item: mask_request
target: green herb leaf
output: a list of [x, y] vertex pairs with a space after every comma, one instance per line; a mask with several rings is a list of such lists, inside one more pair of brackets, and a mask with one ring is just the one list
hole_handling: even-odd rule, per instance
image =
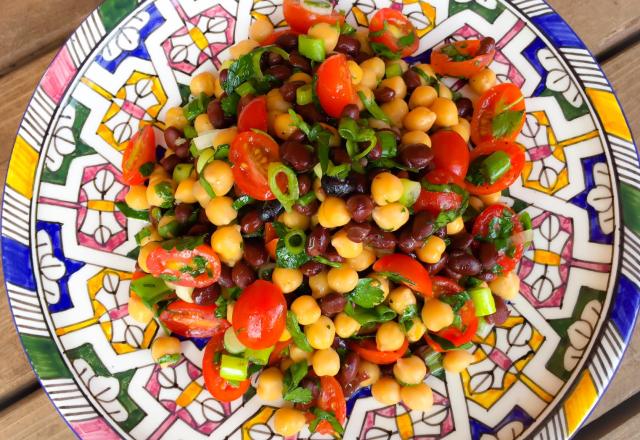
[[202, 236], [186, 236], [164, 241], [161, 243], [161, 247], [166, 250], [170, 250], [175, 249], [179, 251], [186, 250], [192, 250], [199, 246], [203, 244], [205, 236], [201, 235]]
[[451, 61], [458, 62], [466, 61], [472, 58], [472, 56], [461, 53], [458, 49], [454, 44], [450, 44], [443, 46], [439, 49], [441, 53], [445, 54], [449, 57]]
[[309, 403], [312, 399], [311, 390], [306, 388], [301, 387], [297, 387], [290, 391], [288, 391], [284, 394], [283, 399], [294, 403]]
[[219, 318], [226, 319], [227, 315], [227, 313], [228, 299], [226, 298], [222, 295], [221, 295], [216, 299], [215, 304], [217, 307], [214, 313], [217, 318]]
[[346, 305], [344, 311], [347, 315], [358, 321], [363, 326], [379, 323], [386, 322], [394, 319], [397, 315], [395, 311], [383, 304], [380, 304], [371, 309], [358, 306], [349, 301]]
[[278, 241], [276, 248], [276, 263], [278, 267], [289, 268], [298, 268], [307, 262], [310, 261], [310, 257], [303, 251], [298, 253], [294, 253], [287, 247], [285, 242], [282, 239]]
[[524, 112], [524, 111], [506, 110], [494, 116], [492, 120], [492, 133], [495, 138], [502, 138], [512, 134], [519, 128]]
[[411, 286], [415, 285], [415, 283], [411, 280], [399, 274], [400, 273], [385, 271], [380, 271], [382, 272], [377, 272], [375, 273], [381, 276], [382, 276], [395, 283], [402, 283]]
[[157, 360], [157, 364], [166, 364], [171, 365], [175, 364], [181, 360], [182, 356], [179, 352], [174, 354], [166, 354], [161, 357]]
[[247, 195], [243, 195], [239, 197], [232, 203], [233, 210], [234, 209], [237, 211], [241, 209], [243, 207], [255, 201], [256, 200]]
[[334, 268], [338, 268], [343, 267], [341, 263], [331, 261], [324, 257], [320, 256], [315, 256], [317, 257], [313, 257], [313, 260], [320, 263]]
[[301, 330], [299, 324], [295, 315], [292, 311], [288, 311], [286, 319], [286, 327], [290, 334], [296, 346], [297, 346], [304, 351], [311, 353], [313, 349], [308, 341], [305, 334]]
[[308, 363], [303, 359], [302, 361], [292, 364], [286, 372], [283, 380], [284, 386], [284, 391], [283, 396], [284, 400], [290, 401], [296, 403], [308, 403], [312, 400], [312, 396], [310, 390], [300, 387], [299, 384], [306, 376], [308, 372]]
[[421, 78], [425, 80], [426, 84], [431, 86], [433, 87], [437, 87], [439, 82], [437, 77], [435, 77], [429, 76], [426, 72], [421, 69], [417, 67], [412, 67], [412, 70], [418, 74]]
[[149, 220], [149, 212], [147, 211], [135, 210], [129, 207], [124, 201], [120, 201], [115, 203], [116, 206], [121, 213], [127, 217], [140, 220]]
[[416, 304], [411, 304], [405, 308], [402, 314], [399, 319], [399, 323], [404, 327], [405, 332], [407, 332], [413, 327], [414, 323], [414, 318], [418, 316], [418, 308]]
[[414, 31], [410, 31], [410, 33], [404, 36], [399, 38], [397, 41], [399, 46], [402, 47], [406, 47], [411, 45], [414, 43], [416, 36]]
[[242, 56], [229, 67], [227, 79], [221, 84], [227, 95], [231, 95], [239, 85], [253, 78], [255, 74], [253, 62], [253, 54], [249, 53]]
[[226, 96], [221, 99], [220, 103], [225, 116], [232, 117], [237, 115], [237, 106], [241, 96], [234, 92]]
[[471, 300], [470, 295], [465, 291], [456, 294], [450, 295], [441, 295], [438, 299], [443, 302], [449, 304], [455, 313], [459, 311], [466, 303], [467, 301]]
[[392, 51], [385, 45], [381, 43], [375, 42], [370, 42], [370, 47], [374, 52], [376, 54], [380, 56], [391, 60], [400, 58], [400, 54]]
[[356, 304], [362, 307], [370, 309], [383, 302], [385, 297], [383, 290], [379, 287], [380, 285], [379, 281], [372, 278], [361, 278], [354, 289], [346, 295], [347, 297]]
[[155, 166], [154, 162], [148, 162], [146, 163], [145, 163], [139, 167], [139, 171], [142, 176], [146, 177], [150, 176], [153, 171], [155, 167]]
[[473, 347], [473, 342], [468, 342], [459, 346], [454, 345], [452, 342], [442, 337], [441, 337], [434, 333], [429, 333], [429, 338], [430, 338], [441, 346], [443, 350], [447, 351], [452, 350], [466, 350]]
[[323, 410], [319, 408], [313, 408], [312, 413], [317, 417], [309, 424], [309, 429], [311, 432], [315, 432], [320, 421], [325, 420], [329, 422], [337, 435], [341, 437], [345, 430], [338, 420], [333, 412]]

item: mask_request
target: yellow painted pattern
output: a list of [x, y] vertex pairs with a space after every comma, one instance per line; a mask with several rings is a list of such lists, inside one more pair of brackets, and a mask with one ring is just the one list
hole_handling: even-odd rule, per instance
[[585, 370], [578, 381], [576, 386], [564, 403], [564, 408], [568, 434], [572, 435], [586, 416], [595, 403], [598, 395], [596, 388], [589, 372]]
[[6, 182], [10, 187], [28, 199], [31, 199], [33, 190], [34, 178], [38, 160], [39, 153], [18, 134], [13, 150], [9, 165]]
[[631, 134], [617, 99], [613, 93], [590, 88], [586, 88], [586, 92], [601, 120], [605, 130], [609, 133], [630, 142], [632, 141]]
[[194, 381], [189, 384], [182, 392], [176, 400], [176, 404], [181, 407], [185, 407], [192, 403], [202, 390], [203, 389], [201, 385]]
[[552, 266], [559, 266], [561, 262], [561, 258], [560, 255], [554, 252], [540, 249], [536, 249], [534, 252], [534, 256], [533, 259], [535, 263], [540, 264]]
[[87, 203], [87, 208], [92, 210], [108, 212], [113, 212], [115, 209], [115, 204], [113, 201], [103, 200], [88, 200]]
[[206, 38], [202, 32], [198, 27], [193, 27], [189, 32], [189, 34], [196, 45], [201, 51], [205, 50], [208, 46], [208, 42]]
[[539, 397], [543, 400], [548, 403], [553, 400], [553, 396], [544, 390], [537, 384], [531, 379], [527, 375], [521, 374], [518, 378], [526, 385]]
[[251, 428], [255, 425], [260, 424], [267, 424], [268, 420], [271, 418], [275, 411], [275, 409], [271, 407], [263, 407], [254, 417], [248, 420], [243, 424], [242, 429], [242, 440], [252, 440], [250, 432]]
[[413, 427], [413, 423], [409, 413], [405, 412], [406, 413], [396, 416], [396, 422], [397, 426], [400, 437], [404, 440], [413, 438], [414, 434]]

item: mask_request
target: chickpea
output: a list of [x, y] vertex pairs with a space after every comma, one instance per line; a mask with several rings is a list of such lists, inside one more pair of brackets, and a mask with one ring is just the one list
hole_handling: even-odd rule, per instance
[[232, 324], [232, 320], [234, 307], [235, 305], [235, 301], [232, 301], [227, 304], [227, 313], [226, 318], [229, 323]]
[[416, 298], [412, 291], [407, 287], [403, 286], [399, 286], [394, 289], [389, 293], [388, 300], [389, 307], [393, 310], [400, 315], [404, 312], [406, 308], [417, 303]]
[[359, 364], [358, 371], [360, 375], [366, 376], [366, 378], [359, 384], [361, 387], [365, 387], [371, 385], [379, 380], [380, 376], [380, 370], [379, 366], [371, 362], [365, 360], [361, 360]]
[[273, 283], [277, 285], [285, 294], [290, 293], [296, 290], [301, 285], [303, 280], [303, 276], [302, 272], [298, 269], [294, 268], [286, 268], [276, 267], [273, 271], [272, 275], [272, 279]]
[[147, 188], [143, 185], [134, 185], [130, 187], [128, 192], [125, 197], [125, 201], [129, 207], [135, 210], [145, 210], [149, 209], [148, 201], [146, 195]]
[[266, 96], [266, 103], [268, 111], [276, 111], [280, 113], [287, 113], [291, 106], [289, 102], [285, 101], [281, 93], [279, 88], [274, 88], [269, 91]]
[[430, 138], [428, 134], [422, 131], [416, 130], [408, 131], [403, 134], [401, 138], [401, 145], [408, 145], [417, 143], [426, 145], [431, 148], [431, 142]]
[[400, 400], [400, 385], [392, 378], [388, 376], [382, 377], [371, 386], [372, 395], [376, 401], [386, 405], [392, 405], [397, 404]]
[[407, 93], [407, 89], [406, 84], [401, 76], [393, 76], [395, 77], [384, 79], [379, 83], [378, 87], [387, 87], [394, 90], [396, 98], [404, 99]]
[[418, 317], [414, 317], [412, 320], [412, 325], [406, 333], [407, 338], [409, 341], [411, 343], [419, 341], [422, 338], [426, 331], [426, 327]]
[[174, 127], [182, 131], [189, 123], [185, 116], [182, 107], [173, 107], [168, 110], [166, 115], [165, 122], [168, 127]]
[[439, 97], [450, 100], [454, 99], [453, 98], [453, 94], [451, 90], [442, 82], [438, 82], [438, 93]]
[[405, 341], [405, 336], [402, 327], [396, 321], [388, 321], [381, 324], [376, 333], [376, 346], [379, 351], [394, 351], [401, 348]]
[[480, 212], [484, 209], [484, 205], [482, 201], [479, 197], [473, 196], [472, 195], [469, 199], [469, 205], [477, 211]]
[[274, 28], [271, 22], [266, 18], [262, 19], [256, 19], [251, 25], [249, 31], [249, 35], [251, 39], [256, 41], [260, 43], [264, 41], [274, 32]]
[[427, 369], [424, 361], [417, 356], [413, 355], [408, 357], [398, 359], [393, 368], [393, 373], [396, 379], [401, 383], [412, 385], [422, 382], [427, 373]]
[[146, 195], [149, 206], [156, 206], [164, 208], [169, 208], [174, 202], [175, 182], [171, 180], [163, 180], [156, 183], [150, 183], [146, 190]]
[[444, 252], [446, 248], [446, 244], [443, 239], [432, 234], [426, 241], [416, 252], [417, 257], [422, 261], [429, 264], [433, 264], [437, 263], [441, 259]]
[[449, 128], [453, 131], [459, 134], [467, 144], [470, 138], [470, 124], [468, 120], [463, 118], [459, 118], [459, 123]]
[[213, 233], [211, 239], [211, 245], [213, 249], [218, 255], [222, 262], [230, 266], [234, 266], [236, 262], [242, 258], [243, 252], [243, 241], [239, 225], [219, 226]]
[[306, 230], [309, 226], [310, 222], [310, 218], [294, 210], [290, 210], [292, 211], [282, 213], [277, 220], [284, 224], [289, 228], [299, 230]]
[[435, 125], [442, 127], [450, 127], [456, 125], [458, 122], [458, 112], [455, 103], [450, 99], [444, 98], [440, 96], [434, 100], [430, 108], [436, 115]]
[[339, 197], [327, 196], [318, 209], [318, 220], [321, 225], [326, 228], [333, 228], [343, 226], [347, 224], [351, 220], [351, 216], [345, 201]]
[[150, 273], [147, 265], [147, 260], [150, 253], [157, 248], [160, 247], [160, 243], [156, 242], [151, 242], [141, 247], [138, 256], [137, 262], [141, 269], [145, 272]]
[[276, 366], [263, 370], [258, 378], [256, 391], [259, 398], [267, 402], [281, 399], [283, 394], [283, 374]]
[[[154, 340], [151, 346], [151, 354], [154, 362], [159, 363], [159, 360], [164, 356], [168, 355], [181, 354], [182, 352], [180, 342], [178, 338], [167, 336], [161, 336]], [[165, 362], [160, 364], [160, 368], [164, 368], [173, 364], [173, 362]]]
[[405, 206], [397, 202], [374, 208], [372, 215], [374, 221], [380, 228], [386, 231], [396, 231], [408, 221], [410, 216], [409, 211]]
[[341, 311], [334, 319], [335, 330], [337, 335], [342, 338], [348, 338], [354, 335], [360, 330], [361, 326], [359, 322], [345, 313]]
[[312, 78], [309, 74], [302, 72], [296, 72], [289, 77], [289, 81], [291, 82], [296, 81], [302, 81], [307, 84], [311, 84], [312, 80]]
[[361, 67], [354, 61], [350, 59], [347, 63], [347, 66], [349, 70], [351, 78], [351, 81], [353, 85], [358, 85], [362, 81], [363, 75], [363, 71]]
[[248, 54], [254, 49], [260, 45], [257, 41], [250, 39], [246, 39], [248, 40], [243, 40], [239, 42], [232, 46], [229, 50], [230, 57], [233, 59], [238, 59], [244, 55]]
[[387, 68], [394, 65], [398, 65], [400, 68], [402, 73], [404, 73], [408, 71], [409, 67], [407, 63], [407, 62], [402, 59], [396, 59], [394, 60], [387, 60], [386, 62], [386, 66]]
[[337, 44], [340, 35], [339, 31], [336, 26], [328, 23], [319, 22], [310, 27], [307, 33], [311, 37], [322, 40], [324, 43], [325, 52], [328, 53], [332, 52], [335, 48]]
[[364, 85], [365, 80], [365, 76], [369, 75], [371, 76], [375, 75], [371, 72], [364, 71], [362, 80], [360, 82], [356, 87], [356, 93], [358, 97], [356, 104], [361, 112], [366, 108], [363, 101], [360, 98], [359, 94], [362, 92], [367, 100], [373, 100], [374, 96], [373, 91], [368, 87]]
[[334, 376], [338, 374], [340, 367], [340, 358], [337, 352], [332, 348], [326, 348], [314, 352], [312, 358], [312, 366], [314, 371], [317, 376]]
[[501, 191], [500, 191], [489, 194], [477, 196], [479, 197], [479, 198], [485, 206], [490, 206], [498, 203], [500, 200], [502, 194]]
[[279, 342], [283, 342], [288, 341], [291, 339], [291, 335], [286, 327], [285, 327], [279, 339]]
[[221, 99], [224, 93], [225, 93], [224, 89], [223, 89], [218, 76], [216, 76], [214, 82], [214, 95], [217, 99]]
[[294, 300], [290, 307], [291, 311], [296, 315], [297, 320], [300, 325], [307, 325], [311, 324], [321, 317], [321, 310], [315, 299], [309, 295], [302, 295]]
[[330, 269], [327, 274], [327, 281], [330, 289], [338, 293], [347, 293], [351, 291], [356, 287], [358, 280], [358, 275], [356, 271], [344, 264], [342, 267]]
[[289, 347], [289, 356], [294, 363], [300, 362], [303, 360], [307, 361], [307, 364], [311, 364], [311, 361], [313, 352], [308, 352], [303, 350], [296, 345], [292, 343]]
[[324, 271], [310, 277], [309, 278], [309, 286], [312, 292], [312, 296], [317, 299], [321, 298], [325, 296], [331, 292], [328, 282], [327, 272]]
[[436, 332], [441, 330], [452, 324], [454, 319], [454, 313], [450, 305], [435, 298], [426, 299], [421, 314], [422, 320], [424, 324], [429, 331]]
[[[432, 67], [428, 64], [419, 64], [415, 66], [416, 68], [422, 70], [426, 75], [427, 76], [433, 79], [437, 78], [436, 74]], [[425, 85], [426, 84], [427, 84], [426, 80], [420, 75], [421, 80], [421, 84]]]
[[207, 192], [202, 186], [199, 181], [195, 181], [192, 186], [192, 192], [194, 197], [198, 202], [204, 209], [212, 199]]
[[304, 332], [311, 346], [317, 350], [322, 350], [331, 347], [335, 337], [335, 327], [333, 321], [329, 318], [325, 316], [322, 316], [314, 322], [314, 323], [304, 326]]
[[128, 313], [131, 318], [140, 323], [146, 324], [152, 320], [154, 316], [154, 311], [146, 307], [142, 302], [135, 292], [131, 291], [130, 296], [128, 303]]
[[360, 63], [360, 67], [365, 71], [369, 70], [373, 72], [378, 80], [382, 79], [385, 75], [386, 67], [384, 62], [381, 58], [377, 57], [372, 57]]
[[[402, 121], [409, 111], [407, 103], [403, 99], [395, 98], [390, 101], [385, 103], [380, 106], [381, 109], [387, 116], [391, 121], [392, 125], [396, 127], [402, 127]], [[457, 109], [456, 111], [456, 118], [457, 116]]]
[[474, 355], [463, 350], [453, 350], [455, 351], [450, 351], [445, 354], [442, 363], [444, 369], [448, 372], [455, 373], [459, 373], [465, 370], [475, 359]]
[[497, 276], [494, 280], [489, 283], [489, 287], [494, 294], [506, 300], [511, 300], [515, 299], [519, 292], [520, 284], [520, 279], [514, 270], [510, 272]]
[[276, 409], [274, 416], [274, 431], [278, 434], [284, 437], [295, 436], [306, 424], [306, 415], [301, 411], [287, 407]]
[[446, 225], [446, 233], [449, 235], [454, 235], [459, 233], [464, 230], [464, 222], [461, 216], [459, 216], [454, 220]]
[[426, 412], [432, 408], [433, 404], [433, 393], [430, 387], [425, 382], [410, 386], [403, 386], [400, 390], [400, 396], [403, 403], [412, 410]]
[[351, 258], [347, 258], [347, 264], [353, 269], [358, 272], [365, 270], [369, 267], [375, 262], [376, 258], [375, 252], [370, 248], [364, 247], [362, 251], [358, 256]]
[[214, 84], [215, 76], [210, 72], [202, 72], [193, 77], [190, 84], [191, 94], [196, 97], [203, 93], [208, 96], [212, 96], [214, 93]]
[[368, 278], [374, 279], [375, 280], [380, 284], [376, 285], [383, 291], [385, 299], [386, 299], [390, 292], [390, 287], [389, 280], [385, 277], [375, 272], [368, 274]]
[[223, 197], [217, 197], [211, 200], [207, 205], [205, 210], [207, 217], [212, 224], [219, 226], [227, 225], [234, 221], [237, 217], [238, 211], [232, 207], [234, 200], [229, 197], [221, 196]]
[[404, 117], [403, 122], [404, 127], [408, 130], [414, 130], [426, 132], [432, 127], [434, 123], [436, 118], [436, 114], [428, 108], [420, 106], [413, 109]]
[[291, 134], [297, 130], [290, 115], [287, 113], [281, 113], [275, 117], [274, 124], [274, 132], [279, 138], [283, 140], [287, 140]]
[[214, 160], [205, 167], [203, 171], [204, 178], [210, 185], [214, 192], [218, 196], [224, 196], [230, 191], [234, 184], [234, 180], [231, 168], [229, 164], [221, 160]]
[[404, 187], [400, 178], [388, 172], [382, 172], [375, 176], [371, 184], [371, 194], [374, 201], [377, 205], [382, 206], [398, 201], [401, 197], [404, 191]]
[[238, 133], [237, 127], [234, 126], [224, 129], [217, 130], [215, 136], [213, 140], [213, 145], [215, 149], [219, 148], [222, 145], [231, 145], [234, 139]]
[[411, 95], [409, 101], [409, 108], [413, 109], [417, 107], [430, 107], [438, 96], [437, 91], [431, 86], [421, 85], [414, 90]]
[[198, 202], [194, 194], [193, 189], [196, 179], [189, 178], [184, 180], [178, 184], [174, 198], [177, 203], [188, 203], [190, 204]]
[[361, 52], [368, 54], [372, 53], [369, 43], [369, 32], [367, 28], [361, 28], [356, 31], [354, 37], [360, 42]]
[[267, 112], [268, 126], [268, 132], [271, 133], [275, 133], [275, 119], [280, 115], [284, 113], [276, 110], [270, 110]]
[[359, 256], [363, 251], [364, 247], [363, 243], [357, 243], [350, 240], [347, 235], [346, 231], [342, 230], [335, 234], [332, 238], [331, 243], [334, 247], [339, 255], [344, 258], [355, 258]]
[[207, 113], [198, 115], [194, 121], [194, 127], [199, 135], [212, 130], [215, 129], [209, 119]]
[[292, 359], [288, 358], [285, 358], [280, 361], [279, 368], [283, 373], [290, 368], [293, 363]]
[[496, 73], [489, 68], [484, 68], [469, 79], [469, 84], [473, 91], [481, 95], [487, 91], [491, 88], [496, 84]]

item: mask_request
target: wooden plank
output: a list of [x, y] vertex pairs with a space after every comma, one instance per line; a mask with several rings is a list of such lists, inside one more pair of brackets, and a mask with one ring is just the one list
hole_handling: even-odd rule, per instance
[[0, 412], [0, 438], [4, 439], [37, 440], [45, 439], [50, 440], [71, 440], [75, 438], [72, 432], [58, 414], [42, 389], [40, 389], [35, 392], [22, 399], [19, 403], [11, 406]]
[[0, 14], [0, 28], [2, 36], [0, 40], [0, 74], [4, 73], [17, 64], [22, 64], [25, 59], [31, 59], [36, 55], [41, 54], [61, 45], [62, 41], [70, 35], [84, 18], [101, 3], [101, 0], [76, 0], [72, 1], [64, 0], [23, 0], [19, 1], [2, 1], [2, 14]]

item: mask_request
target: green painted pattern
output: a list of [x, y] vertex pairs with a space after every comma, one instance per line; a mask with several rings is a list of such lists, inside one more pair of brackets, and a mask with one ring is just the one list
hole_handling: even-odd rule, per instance
[[72, 374], [64, 362], [60, 354], [57, 346], [52, 339], [40, 336], [22, 334], [20, 337], [25, 349], [29, 356], [33, 366], [40, 379], [45, 380], [49, 379], [72, 378]]
[[637, 214], [640, 213], [640, 190], [624, 182], [620, 182], [619, 191], [622, 202], [622, 212], [625, 226], [638, 235], [640, 235], [640, 215]]
[[545, 89], [539, 96], [553, 96], [557, 101], [566, 119], [570, 121], [576, 118], [589, 114], [589, 108], [584, 101], [579, 107], [575, 107], [566, 99], [562, 93], [550, 90], [551, 89]]
[[452, 1], [449, 6], [449, 17], [453, 16], [453, 15], [466, 10], [470, 10], [481, 16], [492, 24], [505, 9], [505, 5], [497, 2], [495, 8], [491, 9], [485, 7], [474, 1], [472, 2], [464, 1]]
[[134, 10], [137, 5], [136, 0], [106, 0], [98, 9], [99, 14], [107, 33], [114, 29], [128, 14]]

